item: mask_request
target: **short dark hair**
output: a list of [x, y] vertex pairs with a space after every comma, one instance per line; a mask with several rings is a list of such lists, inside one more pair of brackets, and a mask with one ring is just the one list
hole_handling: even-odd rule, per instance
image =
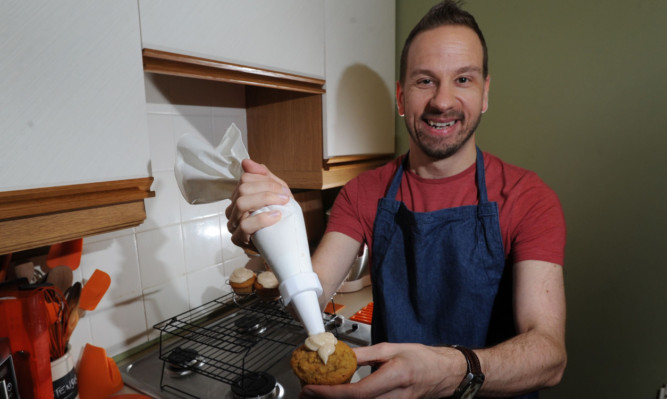
[[461, 1], [449, 0], [444, 0], [431, 8], [411, 31], [406, 40], [401, 54], [400, 65], [400, 82], [404, 83], [406, 75], [408, 53], [413, 40], [421, 32], [447, 25], [459, 25], [471, 28], [477, 35], [482, 44], [483, 52], [483, 75], [486, 79], [488, 75], [488, 56], [486, 43], [482, 32], [473, 16], [468, 12], [461, 9]]

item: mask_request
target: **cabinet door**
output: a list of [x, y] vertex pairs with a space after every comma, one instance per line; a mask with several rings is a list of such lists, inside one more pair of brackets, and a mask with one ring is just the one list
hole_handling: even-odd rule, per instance
[[3, 2], [0, 18], [0, 135], [0, 191], [144, 177], [149, 175], [149, 155], [138, 15], [136, 0], [99, 1], [91, 2], [75, 0], [54, 1], [42, 0], [28, 1], [12, 0]]
[[383, 0], [325, 0], [325, 27], [326, 93], [324, 97], [324, 158], [350, 155], [394, 153], [395, 57], [395, 2]]
[[178, 0], [139, 0], [143, 47], [250, 66], [322, 78], [324, 74], [324, 30], [323, 26], [324, 0], [200, 0], [195, 2]]

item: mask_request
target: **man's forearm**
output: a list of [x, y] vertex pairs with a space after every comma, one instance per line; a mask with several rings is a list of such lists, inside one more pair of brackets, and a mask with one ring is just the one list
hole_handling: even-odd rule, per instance
[[489, 397], [500, 397], [525, 393], [556, 385], [560, 382], [565, 368], [567, 357], [565, 347], [562, 339], [553, 337], [536, 330], [530, 330], [496, 346], [476, 351], [486, 378], [479, 395]]

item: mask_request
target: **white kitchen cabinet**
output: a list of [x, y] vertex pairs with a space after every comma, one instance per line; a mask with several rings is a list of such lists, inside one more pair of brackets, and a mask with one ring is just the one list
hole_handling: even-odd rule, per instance
[[3, 0], [0, 20], [0, 254], [28, 249], [118, 229], [136, 226], [145, 219], [144, 198], [156, 195], [151, 191], [150, 160], [137, 0], [94, 1], [64, 0], [55, 2], [46, 0]]
[[247, 86], [245, 94], [249, 153], [257, 161], [264, 163], [294, 188], [307, 189], [324, 189], [340, 186], [361, 172], [384, 163], [394, 155], [394, 103], [395, 3], [387, 0], [210, 0], [184, 4], [179, 1], [139, 0], [144, 52], [144, 68], [148, 72], [228, 82]]
[[32, 1], [12, 0], [3, 2], [0, 18], [0, 143], [0, 191], [136, 178], [149, 176], [149, 154], [139, 24], [136, 0], [96, 1], [65, 0], [61, 1], [36, 0]]
[[324, 0], [201, 0], [193, 2], [178, 0], [139, 0], [142, 40], [143, 47], [152, 49], [255, 67], [320, 78], [324, 77]]
[[395, 42], [395, 2], [384, 0], [325, 0], [325, 65], [324, 126], [323, 154], [326, 159], [343, 156], [367, 154], [394, 154]]

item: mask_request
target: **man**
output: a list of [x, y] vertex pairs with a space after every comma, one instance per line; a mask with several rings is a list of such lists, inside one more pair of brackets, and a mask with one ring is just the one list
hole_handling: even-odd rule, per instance
[[[559, 383], [565, 367], [565, 304], [562, 269], [565, 235], [562, 211], [556, 195], [533, 173], [507, 164], [475, 147], [475, 130], [488, 105], [489, 82], [486, 43], [473, 17], [450, 0], [434, 6], [412, 31], [402, 52], [400, 77], [396, 91], [399, 114], [403, 116], [410, 135], [410, 153], [382, 167], [359, 176], [346, 184], [337, 198], [325, 234], [311, 261], [324, 289], [323, 303], [333, 295], [363, 243], [371, 249], [374, 310], [372, 330], [373, 346], [355, 349], [359, 364], [372, 364], [377, 370], [356, 384], [304, 387], [302, 397], [444, 397], [454, 394], [459, 397], [485, 396], [506, 397], [537, 397], [536, 390]], [[249, 217], [249, 213], [268, 204], [284, 204], [290, 196], [287, 186], [263, 166], [246, 159], [243, 176], [227, 210], [232, 240], [238, 245], [247, 245], [252, 233], [281, 219], [278, 211]], [[472, 366], [479, 361], [481, 372]]]

